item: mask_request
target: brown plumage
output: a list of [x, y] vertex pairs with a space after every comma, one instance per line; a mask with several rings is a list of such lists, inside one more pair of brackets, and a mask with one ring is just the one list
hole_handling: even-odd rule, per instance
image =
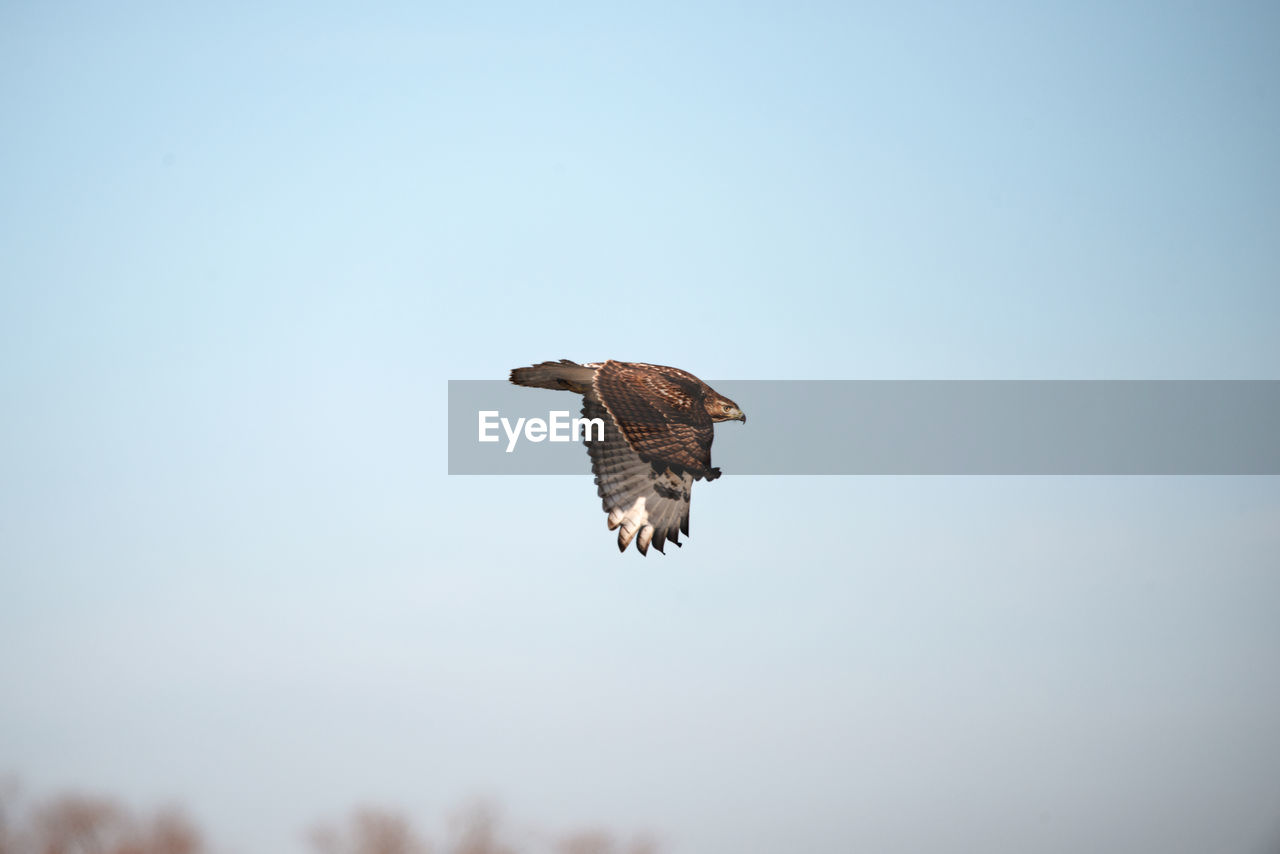
[[715, 480], [721, 472], [710, 465], [714, 421], [747, 420], [739, 407], [688, 372], [667, 366], [611, 361], [582, 364], [561, 360], [512, 370], [510, 380], [516, 385], [574, 391], [583, 395], [583, 417], [602, 419], [605, 425], [603, 441], [586, 442], [596, 482], [610, 530], [618, 529], [618, 548], [624, 551], [634, 538], [640, 552], [646, 555], [651, 542], [661, 553], [667, 540], [680, 545], [679, 534], [688, 535], [690, 494], [695, 479]]

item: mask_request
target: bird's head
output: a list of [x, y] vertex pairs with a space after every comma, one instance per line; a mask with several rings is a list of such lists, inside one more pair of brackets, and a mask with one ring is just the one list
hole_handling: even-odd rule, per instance
[[733, 420], [739, 420], [745, 424], [747, 418], [738, 405], [731, 400], [720, 395], [716, 394], [706, 399], [706, 408], [713, 422]]

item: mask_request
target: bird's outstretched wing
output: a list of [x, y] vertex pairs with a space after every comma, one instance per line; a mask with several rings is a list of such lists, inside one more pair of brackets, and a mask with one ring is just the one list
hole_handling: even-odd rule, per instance
[[666, 466], [660, 470], [635, 451], [622, 433], [617, 422], [593, 394], [584, 396], [583, 418], [600, 418], [605, 424], [603, 440], [587, 442], [598, 491], [610, 530], [618, 529], [618, 549], [623, 552], [634, 538], [641, 553], [646, 554], [651, 542], [661, 553], [668, 540], [679, 546], [681, 532], [688, 536], [690, 499], [694, 476], [687, 472], [676, 472]]

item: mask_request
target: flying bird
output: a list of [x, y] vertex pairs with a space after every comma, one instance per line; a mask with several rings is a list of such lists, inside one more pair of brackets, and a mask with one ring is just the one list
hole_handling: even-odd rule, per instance
[[572, 391], [583, 395], [582, 415], [586, 419], [600, 418], [604, 424], [604, 439], [586, 442], [609, 530], [618, 529], [618, 549], [623, 552], [634, 539], [639, 551], [646, 555], [651, 544], [661, 553], [667, 540], [680, 546], [680, 533], [688, 535], [691, 488], [696, 479], [714, 480], [720, 476], [720, 468], [712, 468], [710, 451], [714, 435], [713, 422], [747, 419], [738, 405], [686, 371], [666, 366], [615, 361], [581, 364], [564, 359], [511, 370], [510, 381], [515, 385]]

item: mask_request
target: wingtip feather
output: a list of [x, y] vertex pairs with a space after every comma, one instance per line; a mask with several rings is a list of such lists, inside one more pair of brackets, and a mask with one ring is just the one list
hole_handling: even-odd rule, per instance
[[648, 550], [654, 535], [654, 528], [650, 525], [645, 525], [640, 528], [637, 539], [637, 547], [642, 555], [647, 555]]

